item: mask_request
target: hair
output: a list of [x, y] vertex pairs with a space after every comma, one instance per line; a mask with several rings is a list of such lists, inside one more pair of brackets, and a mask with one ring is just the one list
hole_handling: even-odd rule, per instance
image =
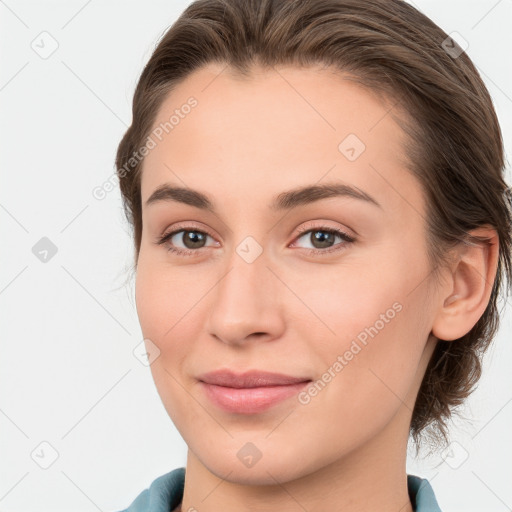
[[[135, 158], [150, 133], [161, 104], [170, 92], [191, 73], [210, 63], [218, 63], [229, 67], [230, 72], [247, 78], [255, 65], [271, 68], [278, 65], [304, 67], [322, 64], [350, 77], [367, 90], [390, 102], [400, 115], [391, 114], [407, 134], [404, 151], [409, 161], [408, 170], [418, 179], [426, 199], [426, 242], [433, 276], [437, 278], [442, 267], [448, 263], [450, 250], [460, 244], [487, 243], [485, 239], [472, 236], [468, 231], [483, 226], [495, 228], [499, 239], [498, 264], [490, 299], [482, 316], [467, 334], [454, 341], [438, 340], [422, 381], [414, 407], [409, 431], [418, 449], [423, 437], [436, 449], [449, 443], [447, 422], [456, 410], [473, 391], [481, 375], [483, 355], [499, 328], [498, 298], [502, 290], [509, 291], [512, 274], [511, 251], [512, 195], [504, 179], [504, 153], [501, 131], [489, 93], [470, 58], [444, 31], [414, 7], [402, 0], [197, 0], [189, 5], [161, 38], [140, 76], [133, 98], [133, 120], [119, 144], [115, 161], [126, 217], [133, 231], [135, 258], [132, 270], [136, 270], [142, 235], [141, 178], [143, 159]], [[454, 53], [447, 50], [452, 47], [460, 51]]]

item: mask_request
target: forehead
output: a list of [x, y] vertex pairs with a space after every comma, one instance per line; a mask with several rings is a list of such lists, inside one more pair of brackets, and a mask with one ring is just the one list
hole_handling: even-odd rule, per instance
[[[341, 181], [362, 188], [392, 208], [410, 208], [410, 202], [420, 205], [422, 198], [418, 183], [407, 170], [403, 147], [405, 135], [392, 116], [392, 104], [385, 102], [358, 84], [347, 75], [320, 67], [301, 68], [285, 67], [264, 70], [256, 67], [248, 77], [239, 76], [224, 65], [210, 64], [191, 74], [170, 92], [158, 111], [151, 135], [155, 145], [144, 159], [141, 186], [143, 204], [156, 187], [164, 183], [194, 188], [210, 194], [232, 196], [237, 190], [249, 197], [272, 195], [290, 187], [320, 182], [324, 179]], [[409, 197], [408, 206], [402, 204], [404, 196]]]

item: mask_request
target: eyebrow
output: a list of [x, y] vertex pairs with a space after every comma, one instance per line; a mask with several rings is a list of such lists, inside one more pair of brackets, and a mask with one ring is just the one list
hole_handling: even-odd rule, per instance
[[[366, 192], [354, 186], [340, 183], [328, 183], [324, 184], [318, 184], [295, 188], [291, 190], [285, 191], [277, 195], [270, 204], [270, 208], [275, 211], [289, 210], [302, 205], [306, 205], [323, 199], [337, 197], [348, 197], [360, 200], [381, 208], [383, 208], [378, 201]], [[203, 193], [190, 188], [175, 186], [165, 183], [154, 190], [154, 191], [144, 204], [146, 206], [160, 202], [177, 202], [186, 204], [215, 214], [216, 209], [214, 201]]]

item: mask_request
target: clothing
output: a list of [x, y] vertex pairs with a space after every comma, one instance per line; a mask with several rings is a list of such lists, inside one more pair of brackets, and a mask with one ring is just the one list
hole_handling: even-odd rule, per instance
[[[155, 479], [150, 486], [139, 494], [127, 509], [119, 512], [171, 512], [182, 501], [184, 488], [185, 468], [181, 467], [174, 470]], [[428, 480], [417, 476], [407, 474], [407, 480], [409, 496], [415, 512], [441, 512], [435, 497], [434, 492]]]

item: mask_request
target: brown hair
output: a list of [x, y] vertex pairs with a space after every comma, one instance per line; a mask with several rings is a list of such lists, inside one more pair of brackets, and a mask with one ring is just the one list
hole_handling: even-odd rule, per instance
[[419, 11], [403, 0], [198, 0], [189, 5], [161, 39], [140, 77], [133, 97], [133, 121], [119, 144], [116, 161], [125, 214], [134, 231], [136, 269], [142, 233], [141, 190], [142, 159], [134, 158], [148, 137], [160, 106], [170, 91], [191, 73], [206, 64], [216, 62], [243, 76], [250, 76], [251, 65], [259, 64], [263, 66], [288, 65], [305, 66], [323, 63], [351, 76], [362, 86], [399, 105], [401, 117], [393, 117], [408, 135], [405, 151], [410, 161], [410, 170], [420, 182], [427, 200], [427, 247], [433, 275], [437, 277], [439, 268], [448, 261], [449, 249], [460, 243], [481, 243], [486, 241], [469, 236], [468, 231], [484, 225], [493, 227], [499, 236], [499, 262], [490, 300], [483, 315], [466, 335], [455, 341], [438, 341], [422, 382], [414, 408], [410, 429], [418, 453], [420, 434], [426, 433], [436, 448], [448, 442], [446, 423], [454, 410], [473, 390], [481, 375], [481, 359], [499, 327], [498, 297], [503, 288], [508, 293], [512, 275], [511, 250], [511, 194], [503, 178], [504, 156], [501, 132], [489, 93], [467, 54], [449, 52], [450, 48], [459, 49], [445, 32]]

